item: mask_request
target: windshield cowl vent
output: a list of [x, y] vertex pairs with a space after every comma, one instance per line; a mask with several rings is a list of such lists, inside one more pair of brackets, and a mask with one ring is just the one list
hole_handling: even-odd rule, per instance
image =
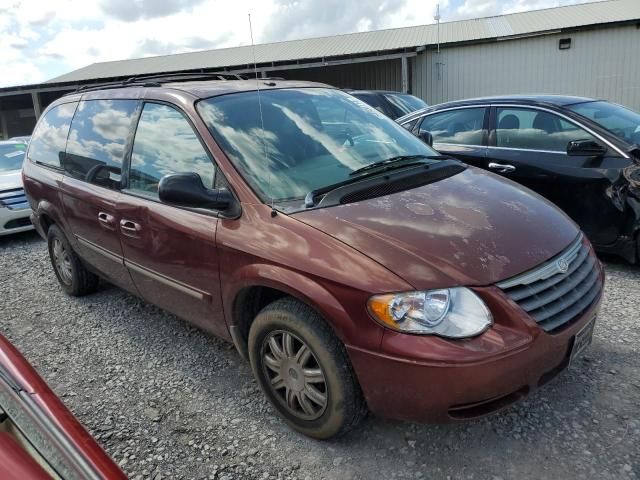
[[449, 164], [427, 170], [419, 174], [397, 179], [392, 179], [387, 182], [362, 188], [354, 191], [352, 190], [341, 197], [339, 203], [344, 204], [356, 202], [387, 195], [415, 188], [439, 181], [457, 174], [466, 169], [461, 164]]

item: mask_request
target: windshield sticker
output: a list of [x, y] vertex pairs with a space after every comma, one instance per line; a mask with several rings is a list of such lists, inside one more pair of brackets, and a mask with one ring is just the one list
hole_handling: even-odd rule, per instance
[[12, 158], [18, 156], [24, 155], [24, 151], [14, 151], [3, 155], [8, 158]]

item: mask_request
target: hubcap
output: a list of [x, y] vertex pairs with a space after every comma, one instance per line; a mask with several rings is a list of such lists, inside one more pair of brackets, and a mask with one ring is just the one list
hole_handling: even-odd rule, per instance
[[321, 367], [311, 349], [298, 337], [289, 332], [283, 331], [275, 331], [267, 335], [262, 344], [262, 359], [263, 369], [271, 390], [282, 405], [292, 414], [302, 419], [313, 420], [320, 417], [325, 411], [327, 404], [327, 384]]
[[54, 266], [62, 281], [68, 285], [72, 283], [72, 270], [71, 263], [68, 252], [61, 241], [57, 238], [53, 239], [52, 253]]

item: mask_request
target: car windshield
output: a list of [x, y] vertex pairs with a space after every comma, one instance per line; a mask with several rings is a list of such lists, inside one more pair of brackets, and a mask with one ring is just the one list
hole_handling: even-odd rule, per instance
[[21, 169], [25, 153], [25, 145], [20, 143], [0, 143], [0, 173], [18, 170]]
[[[348, 94], [337, 90], [318, 88], [266, 90], [245, 92], [215, 97], [198, 102], [198, 110], [216, 140], [240, 172], [264, 201], [285, 201], [303, 198], [308, 192], [348, 180], [351, 173], [373, 163], [397, 157], [416, 155], [433, 156], [437, 153], [387, 117]], [[261, 112], [264, 124], [262, 131]]]
[[401, 116], [426, 107], [429, 106], [424, 101], [412, 95], [406, 94], [395, 94], [387, 93], [389, 94], [384, 94], [385, 98], [396, 107], [399, 111]]
[[640, 114], [621, 106], [604, 101], [594, 101], [570, 105], [567, 108], [597, 123], [617, 136], [631, 144], [640, 144]]

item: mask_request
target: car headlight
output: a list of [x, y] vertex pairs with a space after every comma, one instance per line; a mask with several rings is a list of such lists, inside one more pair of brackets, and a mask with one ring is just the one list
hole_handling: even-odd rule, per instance
[[384, 325], [398, 331], [416, 334], [431, 334], [449, 338], [465, 338], [475, 336], [485, 331], [493, 322], [491, 314], [484, 302], [470, 289], [462, 287], [455, 288], [377, 295], [370, 298], [368, 302], [368, 309], [373, 316]]

